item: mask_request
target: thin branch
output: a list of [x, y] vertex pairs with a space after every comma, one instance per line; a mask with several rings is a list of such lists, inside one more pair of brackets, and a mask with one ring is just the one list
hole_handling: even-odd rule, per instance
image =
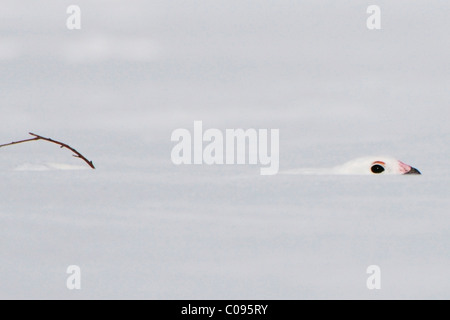
[[74, 154], [73, 156], [81, 159], [87, 163], [92, 169], [96, 169], [92, 161], [90, 161], [83, 156], [83, 155], [73, 148], [66, 144], [49, 138], [46, 138], [36, 134], [30, 132], [29, 134], [33, 136], [34, 136], [34, 138], [13, 142], [6, 144], [0, 145], [0, 149], [2, 147], [14, 145], [22, 143], [34, 141], [41, 140], [47, 141], [58, 145], [61, 147], [59, 148], [65, 148], [73, 152]]
[[40, 138], [36, 138], [38, 137], [30, 139], [29, 139], [13, 142], [6, 144], [4, 144], [0, 145], [0, 149], [2, 147], [9, 146], [22, 143], [32, 141], [40, 140]]

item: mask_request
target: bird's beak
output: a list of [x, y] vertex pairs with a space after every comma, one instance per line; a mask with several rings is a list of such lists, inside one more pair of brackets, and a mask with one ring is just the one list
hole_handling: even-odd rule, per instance
[[403, 174], [416, 174], [421, 175], [420, 171], [413, 167], [410, 167], [412, 168], [408, 171]]
[[421, 174], [420, 171], [415, 168], [400, 161], [398, 161], [399, 163], [399, 169], [402, 174]]

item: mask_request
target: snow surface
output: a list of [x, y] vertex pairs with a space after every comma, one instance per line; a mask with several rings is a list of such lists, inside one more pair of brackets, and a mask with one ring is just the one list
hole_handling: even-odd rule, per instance
[[[68, 31], [65, 26], [67, 4], [54, 0], [43, 3], [4, 0], [0, 12], [0, 102], [2, 110], [0, 144], [27, 138], [28, 131], [69, 143], [95, 163], [97, 170], [85, 169], [82, 161], [71, 157], [70, 151], [42, 141], [0, 148], [0, 298], [79, 299], [135, 298], [144, 299], [450, 299], [449, 105], [450, 99], [449, 4], [438, 1], [376, 1], [382, 10], [382, 31], [369, 31], [366, 27], [366, 1], [355, 1], [350, 4], [333, 1], [166, 1], [76, 1], [82, 11], [82, 31]], [[170, 160], [172, 130], [180, 128], [192, 129], [194, 120], [202, 120], [205, 128], [280, 128], [280, 170], [308, 167], [331, 167], [364, 155], [389, 154], [422, 171], [422, 176], [259, 175], [259, 166], [174, 166]], [[70, 265], [81, 266], [81, 290], [66, 289], [66, 269]], [[381, 266], [381, 290], [367, 290], [368, 265]]]

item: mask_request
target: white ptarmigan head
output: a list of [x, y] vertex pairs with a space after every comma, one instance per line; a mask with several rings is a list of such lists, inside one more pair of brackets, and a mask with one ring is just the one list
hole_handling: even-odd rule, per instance
[[348, 162], [340, 166], [333, 168], [334, 174], [365, 174], [369, 175], [404, 174], [421, 174], [417, 169], [400, 161], [396, 159], [391, 157], [365, 157], [356, 159]]

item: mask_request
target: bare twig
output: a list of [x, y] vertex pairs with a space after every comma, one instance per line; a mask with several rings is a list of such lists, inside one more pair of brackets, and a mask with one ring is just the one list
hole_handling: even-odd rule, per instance
[[61, 147], [59, 148], [64, 148], [68, 149], [74, 153], [76, 154], [72, 155], [77, 158], [79, 158], [86, 162], [92, 169], [96, 169], [92, 161], [90, 161], [83, 156], [83, 155], [73, 148], [66, 144], [49, 138], [46, 138], [36, 134], [30, 132], [29, 134], [33, 136], [34, 136], [34, 138], [17, 141], [6, 144], [0, 145], [0, 148], [3, 147], [14, 145], [22, 143], [34, 141], [41, 140], [47, 141], [58, 145]]
[[22, 143], [26, 142], [39, 140], [41, 138], [37, 138], [38, 137], [30, 139], [29, 139], [13, 142], [6, 144], [4, 144], [0, 145], [0, 149], [2, 147], [9, 146]]

